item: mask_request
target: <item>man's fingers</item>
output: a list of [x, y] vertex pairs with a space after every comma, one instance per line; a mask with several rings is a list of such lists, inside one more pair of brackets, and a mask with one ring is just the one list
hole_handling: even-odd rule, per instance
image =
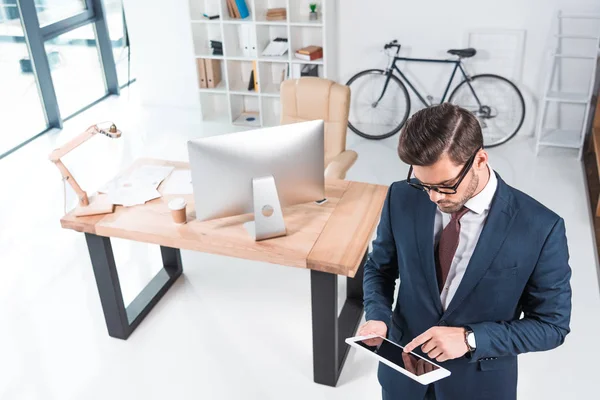
[[441, 356], [436, 359], [436, 361], [440, 362], [444, 362], [448, 360], [448, 357], [443, 354]]
[[424, 344], [421, 348], [422, 351], [427, 354], [438, 347], [436, 341], [434, 340], [430, 340]]
[[429, 352], [426, 352], [429, 358], [434, 359], [435, 359], [443, 353], [442, 350], [436, 347]]
[[432, 335], [431, 330], [428, 330], [411, 341], [404, 349], [405, 352], [409, 352], [412, 351], [419, 346], [420, 346], [428, 341], [432, 338]]

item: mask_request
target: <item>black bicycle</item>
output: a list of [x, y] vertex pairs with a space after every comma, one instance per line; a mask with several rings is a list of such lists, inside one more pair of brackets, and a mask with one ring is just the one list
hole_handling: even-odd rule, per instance
[[[346, 84], [351, 87], [352, 95], [351, 106], [348, 125], [352, 131], [367, 139], [382, 139], [392, 136], [400, 130], [408, 118], [411, 110], [411, 100], [404, 81], [426, 108], [433, 105], [431, 96], [427, 96], [427, 101], [395, 64], [400, 61], [455, 64], [454, 68], [440, 102], [444, 102], [454, 79], [457, 69], [462, 73], [464, 79], [455, 87], [448, 98], [448, 102], [458, 105], [472, 112], [478, 119], [482, 128], [485, 147], [494, 147], [506, 142], [514, 136], [523, 124], [525, 113], [525, 104], [521, 92], [511, 81], [501, 76], [490, 74], [483, 74], [470, 76], [466, 73], [461, 60], [476, 55], [476, 50], [471, 48], [447, 51], [458, 59], [424, 59], [399, 57], [400, 44], [395, 40], [384, 46], [384, 50], [397, 48], [390, 66], [385, 70], [371, 69], [360, 72], [353, 76]], [[395, 75], [394, 71], [398, 73], [399, 77]]]

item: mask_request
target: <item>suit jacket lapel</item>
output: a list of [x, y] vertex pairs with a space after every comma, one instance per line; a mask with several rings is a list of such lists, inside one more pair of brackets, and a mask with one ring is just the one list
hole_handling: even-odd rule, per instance
[[434, 255], [434, 227], [435, 215], [437, 206], [427, 198], [418, 202], [416, 223], [415, 227], [415, 231], [420, 258], [420, 264], [423, 271], [428, 288], [436, 309], [441, 316], [443, 309], [437, 282], [436, 269]]
[[518, 211], [509, 187], [502, 180], [497, 173], [498, 181], [498, 185], [496, 193], [492, 202], [488, 216], [481, 234], [473, 254], [466, 269], [465, 274], [458, 288], [442, 318], [445, 318], [455, 311], [479, 282], [484, 275], [496, 256], [506, 237]]

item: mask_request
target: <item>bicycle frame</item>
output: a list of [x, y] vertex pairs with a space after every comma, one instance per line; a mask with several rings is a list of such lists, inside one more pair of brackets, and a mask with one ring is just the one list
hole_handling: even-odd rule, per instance
[[376, 102], [376, 104], [380, 102], [384, 95], [394, 70], [398, 73], [403, 80], [415, 94], [424, 105], [426, 107], [432, 106], [432, 103], [428, 103], [410, 81], [395, 64], [399, 61], [418, 62], [431, 63], [454, 64], [454, 68], [442, 97], [439, 103], [443, 103], [447, 95], [455, 76], [457, 69], [460, 69], [461, 72], [477, 102], [478, 106], [481, 107], [482, 105], [469, 80], [469, 77], [462, 67], [462, 63], [460, 59], [456, 60], [428, 59], [401, 57], [395, 56], [391, 67], [386, 70], [387, 78], [381, 94], [379, 98]]

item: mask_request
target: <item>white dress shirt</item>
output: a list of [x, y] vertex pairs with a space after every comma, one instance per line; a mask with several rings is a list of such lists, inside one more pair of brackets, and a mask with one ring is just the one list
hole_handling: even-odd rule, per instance
[[[488, 165], [490, 177], [486, 185], [482, 191], [467, 201], [465, 205], [469, 210], [460, 220], [461, 227], [458, 246], [450, 267], [449, 273], [444, 287], [441, 294], [441, 300], [444, 310], [446, 310], [457, 290], [463, 278], [468, 265], [474, 251], [490, 209], [491, 203], [497, 188], [497, 178], [492, 168]], [[442, 231], [451, 220], [451, 215], [443, 212], [438, 208], [436, 212], [434, 224], [434, 244], [436, 249]]]

